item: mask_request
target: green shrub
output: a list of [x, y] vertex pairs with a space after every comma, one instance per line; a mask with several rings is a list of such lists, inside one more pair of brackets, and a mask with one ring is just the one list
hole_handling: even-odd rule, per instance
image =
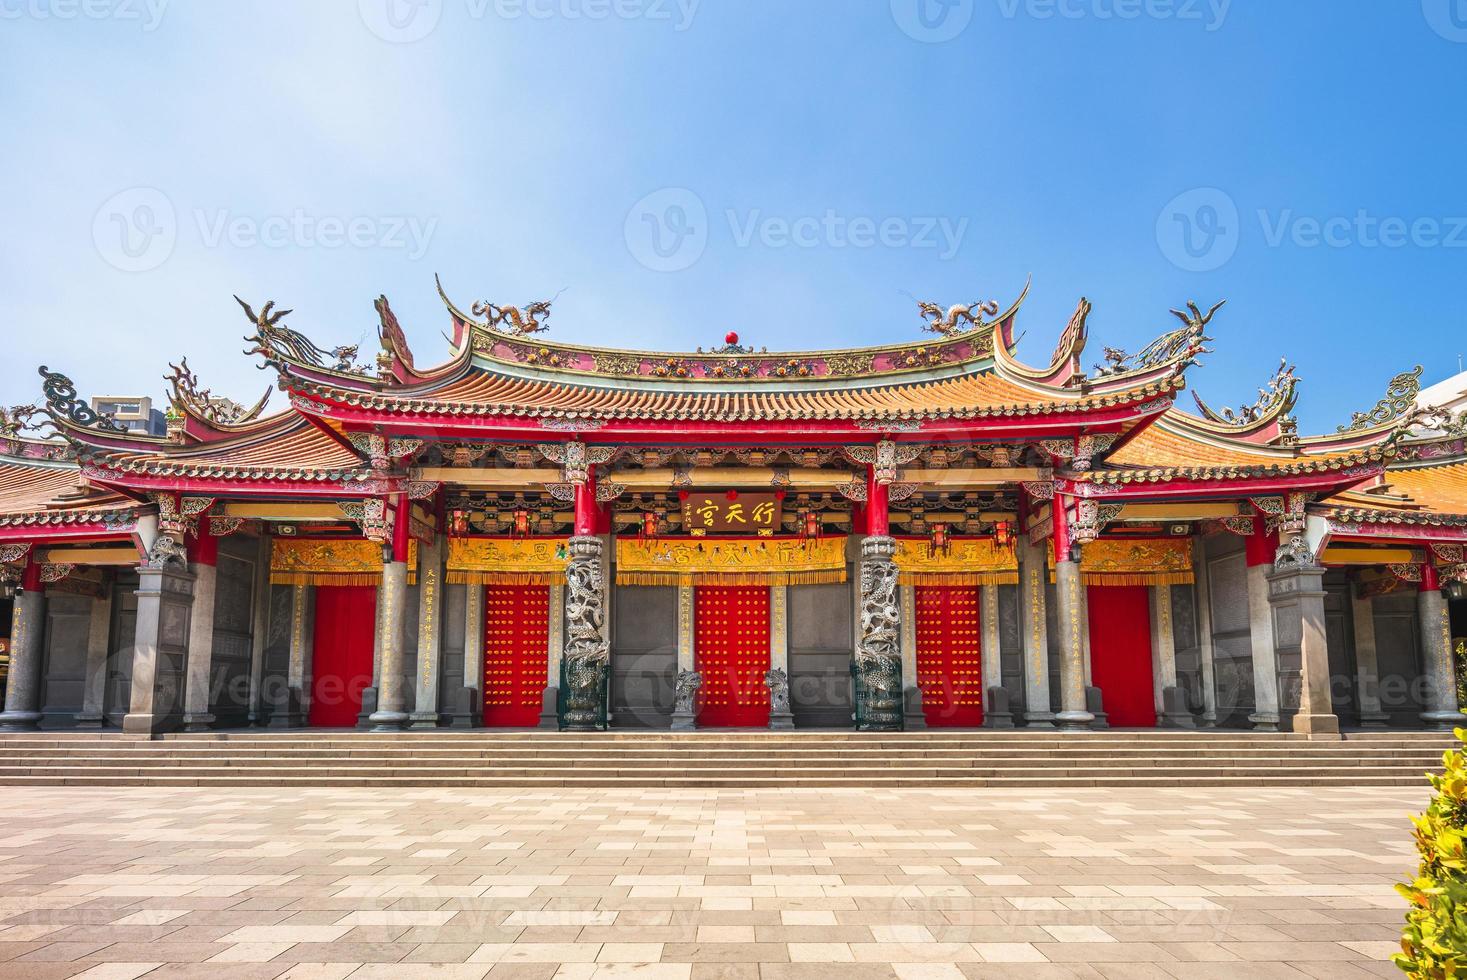
[[[1416, 879], [1410, 884], [1397, 884], [1398, 890], [1411, 904], [1402, 938], [1402, 953], [1393, 957], [1395, 963], [1411, 977], [1430, 979], [1467, 977], [1467, 759], [1460, 748], [1444, 752], [1442, 773], [1428, 776], [1435, 792], [1425, 814], [1414, 819], [1416, 844], [1421, 857]], [[1467, 742], [1467, 728], [1454, 731], [1459, 741]]]

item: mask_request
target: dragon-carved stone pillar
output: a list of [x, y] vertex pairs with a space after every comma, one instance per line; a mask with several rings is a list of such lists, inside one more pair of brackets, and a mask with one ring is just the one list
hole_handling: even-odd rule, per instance
[[594, 535], [578, 534], [569, 540], [570, 561], [567, 570], [566, 639], [560, 670], [558, 701], [561, 729], [571, 731], [597, 731], [606, 728], [606, 701], [609, 670], [609, 643], [605, 634], [605, 581], [602, 564], [603, 541]]
[[897, 591], [898, 571], [894, 558], [897, 543], [889, 536], [867, 536], [862, 542], [860, 630], [852, 670], [855, 686], [857, 730], [866, 731], [900, 731], [903, 726], [904, 702], [901, 672], [900, 631], [900, 606]]

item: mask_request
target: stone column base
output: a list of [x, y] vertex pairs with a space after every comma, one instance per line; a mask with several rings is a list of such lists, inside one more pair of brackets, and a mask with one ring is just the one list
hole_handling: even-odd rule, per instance
[[1163, 710], [1163, 716], [1159, 720], [1161, 727], [1192, 729], [1197, 727], [1196, 722], [1186, 703], [1185, 693], [1179, 687], [1167, 687], [1162, 690]]
[[1088, 726], [1093, 729], [1107, 729], [1111, 727], [1108, 720], [1108, 715], [1104, 710], [1103, 693], [1100, 688], [1088, 685], [1085, 689], [1086, 701], [1086, 711], [1094, 717]]
[[369, 730], [372, 724], [371, 715], [376, 712], [378, 704], [378, 689], [374, 687], [368, 687], [363, 689], [361, 697], [361, 709], [358, 716], [356, 727], [360, 730]]
[[42, 718], [41, 712], [21, 711], [7, 711], [0, 714], [0, 732], [20, 732], [35, 731], [39, 729], [39, 723]]
[[1338, 717], [1333, 714], [1310, 714], [1298, 713], [1293, 716], [1292, 723], [1293, 733], [1304, 734], [1311, 739], [1332, 740], [1341, 738]]
[[696, 731], [696, 717], [694, 713], [688, 712], [674, 711], [671, 716], [671, 725], [670, 727], [672, 731]]
[[771, 730], [793, 730], [795, 726], [792, 713], [788, 711], [771, 711], [770, 719], [768, 727]]
[[1449, 731], [1467, 724], [1467, 716], [1459, 712], [1434, 712], [1428, 711], [1420, 715], [1428, 730]]
[[903, 718], [903, 729], [908, 731], [915, 730], [924, 730], [928, 727], [923, 706], [922, 695], [919, 687], [914, 685], [905, 689], [904, 695]]
[[559, 687], [547, 686], [542, 696], [542, 708], [537, 728], [540, 730], [559, 731], [558, 703]]
[[1015, 726], [1012, 713], [1009, 707], [1010, 701], [1008, 689], [999, 685], [988, 688], [988, 710], [984, 712], [983, 726], [988, 728], [1001, 729], [1013, 729]]
[[432, 730], [439, 727], [440, 717], [438, 712], [415, 712], [410, 713], [408, 728], [412, 730]]
[[1256, 713], [1248, 715], [1248, 720], [1253, 726], [1253, 731], [1264, 732], [1280, 732], [1280, 717], [1274, 713]]
[[89, 730], [100, 729], [104, 727], [104, 717], [100, 714], [92, 714], [82, 713], [77, 715], [74, 728], [85, 730]]
[[202, 732], [209, 731], [216, 718], [212, 713], [190, 713], [186, 712], [183, 717], [183, 723], [182, 732]]
[[1051, 730], [1055, 728], [1055, 714], [1051, 711], [1046, 710], [1042, 711], [1023, 711], [1024, 727], [1043, 730]]
[[1378, 711], [1361, 711], [1359, 718], [1360, 727], [1367, 729], [1384, 729], [1388, 727], [1389, 715], [1384, 712]]
[[1075, 712], [1063, 711], [1056, 714], [1055, 718], [1059, 729], [1065, 731], [1091, 731], [1091, 724], [1094, 720], [1094, 716], [1089, 711], [1081, 711]]

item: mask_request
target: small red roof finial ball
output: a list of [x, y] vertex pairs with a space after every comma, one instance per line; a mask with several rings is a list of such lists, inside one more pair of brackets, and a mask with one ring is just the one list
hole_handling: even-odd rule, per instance
[[737, 332], [733, 331], [729, 331], [725, 336], [725, 342], [730, 345], [737, 345], [739, 338]]

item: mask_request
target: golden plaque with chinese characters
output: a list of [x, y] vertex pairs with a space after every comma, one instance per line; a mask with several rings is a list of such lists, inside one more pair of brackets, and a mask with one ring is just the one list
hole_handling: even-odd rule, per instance
[[757, 534], [761, 536], [773, 536], [781, 526], [781, 495], [774, 493], [743, 493], [731, 491], [724, 493], [690, 493], [682, 502], [683, 527], [693, 536], [705, 536], [709, 534]]

